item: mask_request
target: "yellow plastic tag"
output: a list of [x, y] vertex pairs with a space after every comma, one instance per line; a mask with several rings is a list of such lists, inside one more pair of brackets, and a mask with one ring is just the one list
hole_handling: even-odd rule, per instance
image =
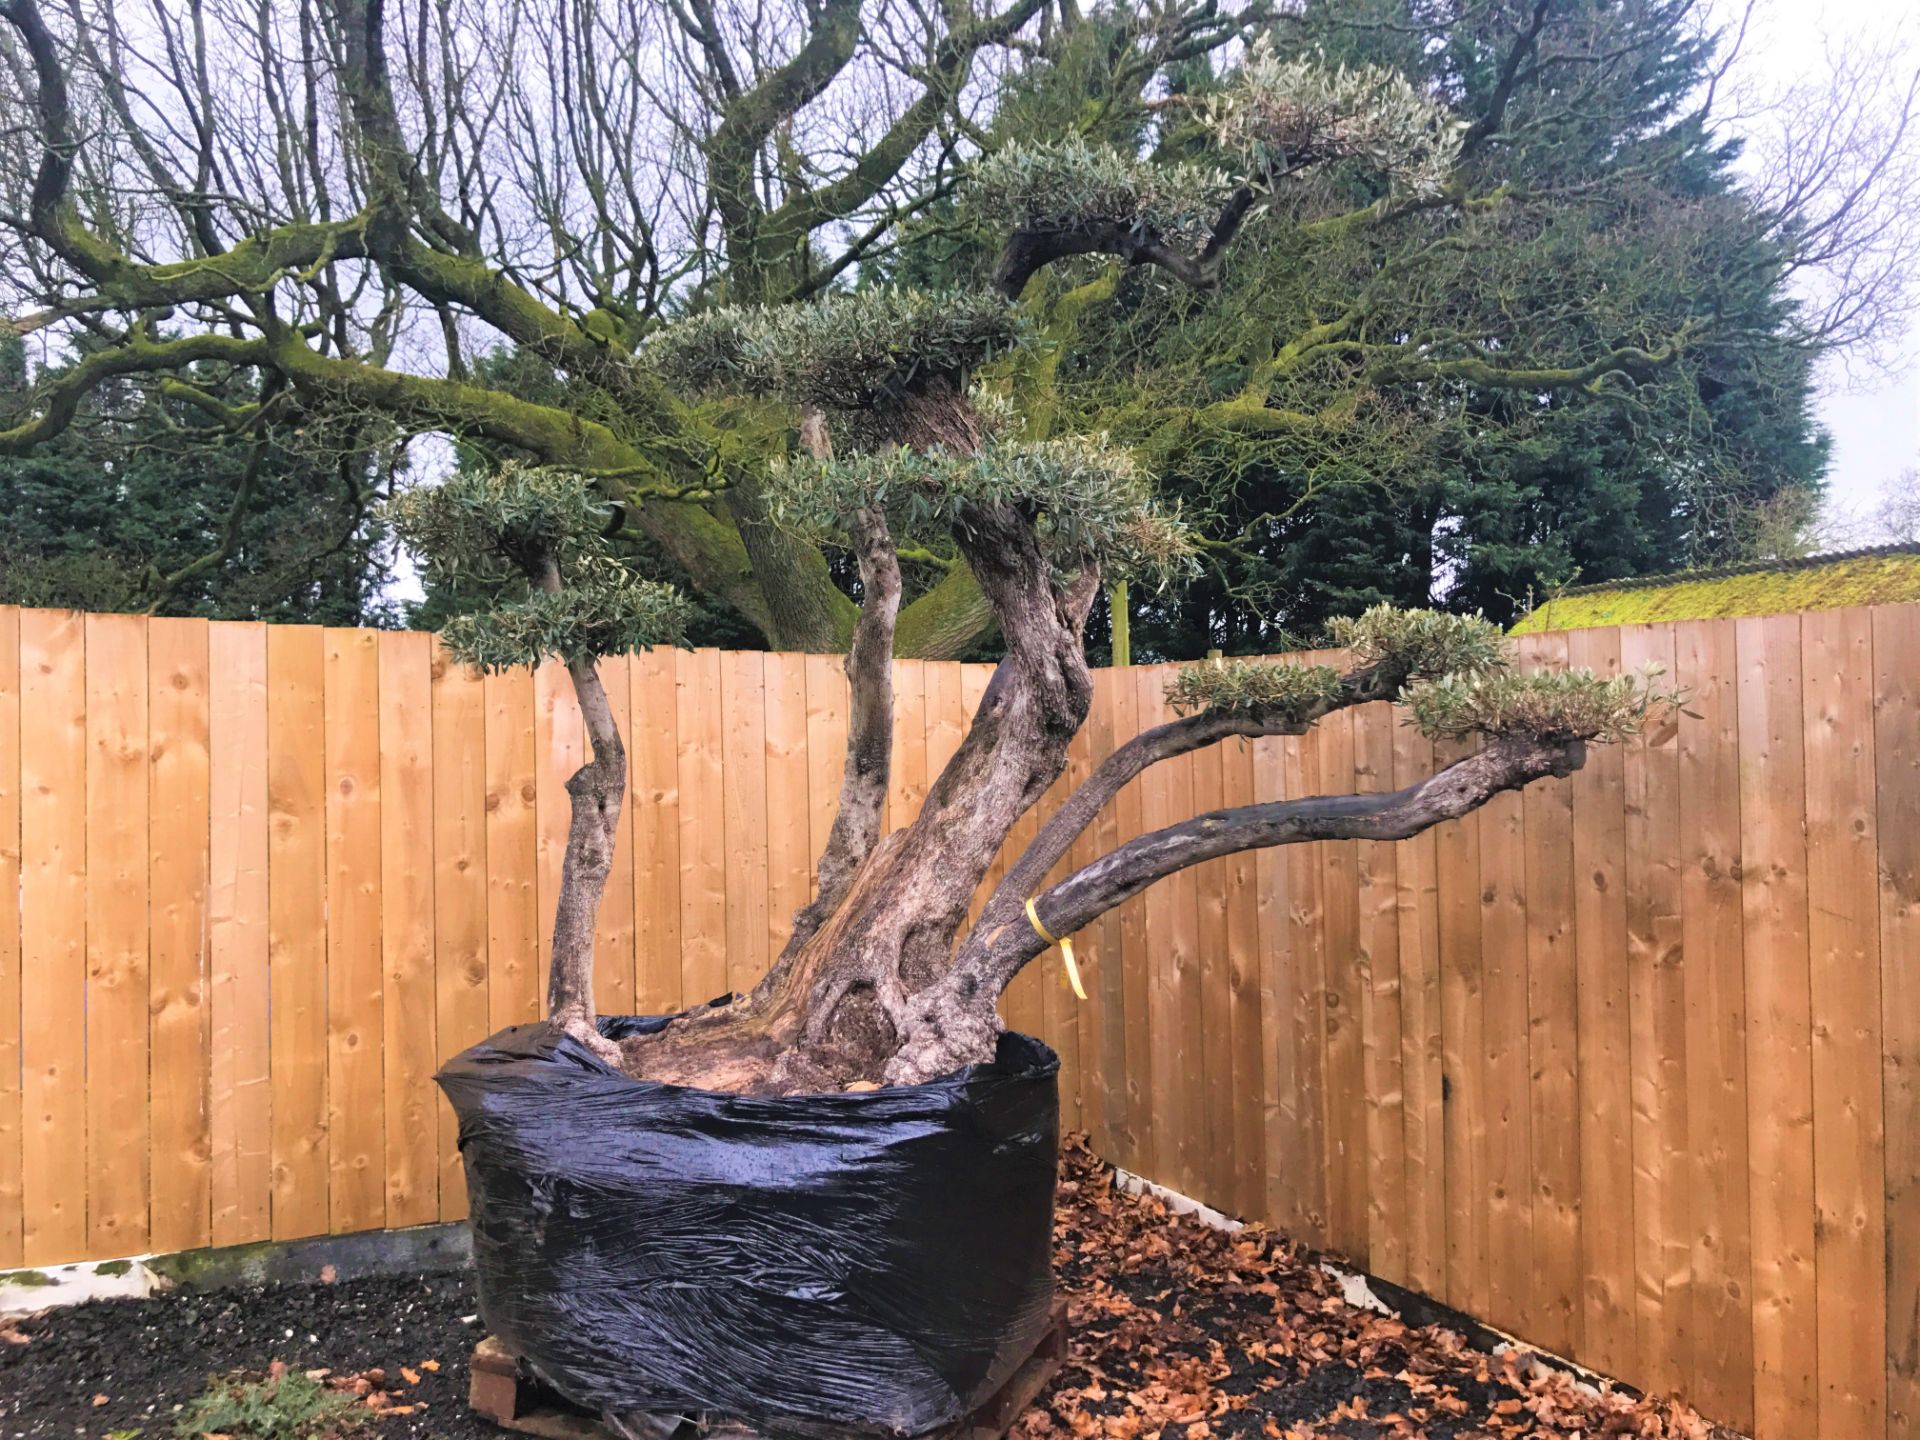
[[1084, 1001], [1089, 998], [1084, 990], [1074, 954], [1071, 937], [1061, 939], [1060, 948], [1068, 981], [1077, 999]]
[[1055, 938], [1045, 927], [1039, 919], [1034, 899], [1030, 896], [1026, 902], [1026, 912], [1031, 924], [1038, 935], [1050, 945], [1057, 945], [1061, 952], [1066, 976], [1075, 996], [1082, 1001], [1087, 1000], [1074, 954], [1071, 937]]

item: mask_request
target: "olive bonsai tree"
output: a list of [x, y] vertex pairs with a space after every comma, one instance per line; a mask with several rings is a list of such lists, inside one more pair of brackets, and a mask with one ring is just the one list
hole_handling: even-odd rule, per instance
[[[1619, 740], [1667, 698], [1650, 678], [1513, 672], [1496, 629], [1481, 618], [1377, 608], [1334, 628], [1345, 666], [1238, 661], [1182, 671], [1170, 694], [1179, 718], [1127, 740], [1048, 820], [962, 933], [971, 901], [1015, 824], [1059, 777], [1092, 698], [1082, 627], [1104, 580], [1178, 581], [1192, 545], [1129, 454], [1098, 437], [1027, 438], [1006, 393], [1041, 342], [1026, 331], [1016, 299], [1040, 269], [1081, 255], [1158, 268], [1182, 284], [1210, 288], [1235, 234], [1308, 166], [1351, 162], [1388, 182], [1381, 208], [1427, 204], [1445, 184], [1462, 132], [1445, 112], [1390, 74], [1278, 62], [1259, 49], [1201, 118], [1238, 172], [1160, 166], [1075, 143], [999, 154], [976, 173], [968, 202], [1008, 228], [993, 289], [942, 296], [879, 288], [786, 307], [705, 311], [658, 332], [638, 354], [651, 379], [685, 393], [727, 390], [785, 400], [799, 417], [789, 454], [766, 481], [770, 519], [792, 537], [848, 546], [859, 563], [861, 606], [846, 663], [852, 705], [838, 814], [818, 864], [816, 897], [797, 914], [785, 949], [750, 994], [704, 1006], [616, 1047], [591, 1026], [591, 932], [624, 772], [619, 740], [591, 669], [593, 656], [671, 637], [678, 607], [667, 594], [620, 579], [594, 546], [599, 517], [587, 481], [539, 469], [457, 480], [401, 503], [401, 528], [438, 564], [486, 557], [525, 578], [528, 597], [447, 634], [454, 652], [480, 665], [523, 663], [551, 652], [569, 663], [593, 740], [593, 759], [572, 781], [574, 816], [555, 926], [552, 1019], [635, 1075], [716, 1089], [783, 1093], [877, 1082], [916, 1083], [994, 1055], [998, 997], [1021, 968], [1065, 936], [1168, 874], [1238, 850], [1327, 839], [1396, 840], [1469, 812], [1497, 793], [1578, 768], [1589, 742]], [[1048, 886], [1045, 879], [1110, 798], [1152, 764], [1230, 738], [1300, 734], [1337, 708], [1395, 700], [1428, 735], [1483, 740], [1479, 750], [1397, 793], [1304, 797], [1215, 811], [1137, 838]], [[961, 744], [911, 821], [883, 837], [901, 554], [906, 547], [943, 549], [974, 576], [1000, 631], [1005, 653]], [[1627, 346], [1569, 384], [1661, 364], [1660, 357]]]
[[611, 864], [628, 775], [624, 744], [595, 666], [597, 659], [679, 639], [685, 622], [687, 605], [671, 587], [636, 579], [610, 553], [603, 538], [617, 514], [578, 474], [512, 465], [493, 471], [474, 471], [401, 495], [390, 508], [394, 522], [440, 579], [474, 579], [497, 589], [496, 603], [487, 611], [457, 616], [442, 629], [442, 641], [455, 658], [483, 673], [536, 664], [552, 655], [568, 668], [592, 754], [568, 782], [571, 815], [555, 918], [549, 997], [549, 1019], [608, 1060], [619, 1056], [594, 1028], [592, 977], [594, 924]]

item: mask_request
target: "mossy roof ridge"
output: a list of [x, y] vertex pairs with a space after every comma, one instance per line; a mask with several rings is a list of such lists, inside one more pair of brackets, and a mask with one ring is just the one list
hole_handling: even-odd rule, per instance
[[1715, 569], [1621, 580], [1579, 587], [1556, 596], [1516, 622], [1509, 633], [1517, 634], [1681, 620], [1787, 613], [1920, 600], [1920, 545], [1906, 544], [1813, 556], [1791, 561], [1746, 564]]

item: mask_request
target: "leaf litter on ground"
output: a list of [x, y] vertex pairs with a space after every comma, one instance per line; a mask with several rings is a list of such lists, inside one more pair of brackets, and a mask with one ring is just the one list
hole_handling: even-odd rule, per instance
[[1068, 1366], [1013, 1431], [1014, 1440], [1226, 1440], [1230, 1437], [1295, 1440], [1334, 1435], [1351, 1440], [1717, 1440], [1726, 1435], [1674, 1397], [1645, 1397], [1623, 1386], [1591, 1387], [1519, 1350], [1488, 1353], [1442, 1325], [1417, 1326], [1346, 1301], [1336, 1280], [1311, 1253], [1256, 1225], [1230, 1233], [1173, 1213], [1159, 1199], [1118, 1189], [1114, 1171], [1075, 1136], [1064, 1147], [1055, 1231], [1056, 1272], [1071, 1313]]

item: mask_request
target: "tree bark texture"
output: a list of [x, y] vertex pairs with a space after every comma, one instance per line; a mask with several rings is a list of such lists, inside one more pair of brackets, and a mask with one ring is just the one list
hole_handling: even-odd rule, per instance
[[617, 1062], [619, 1051], [596, 1030], [593, 985], [594, 936], [597, 916], [614, 857], [618, 823], [627, 784], [627, 756], [604, 689], [591, 662], [579, 661], [568, 666], [593, 756], [567, 780], [571, 814], [553, 930], [548, 1002], [551, 1020], [604, 1058]]
[[[656, 1034], [622, 1041], [618, 1059], [635, 1076], [713, 1089], [782, 1093], [878, 1082], [915, 1083], [992, 1056], [1000, 1030], [997, 999], [1020, 969], [1048, 947], [1024, 913], [1032, 896], [1050, 933], [1065, 936], [1167, 874], [1238, 850], [1324, 839], [1398, 839], [1473, 809], [1495, 793], [1579, 766], [1582, 744], [1503, 736], [1425, 781], [1392, 794], [1313, 797], [1216, 811], [1134, 840], [1046, 889], [1044, 881], [1107, 802], [1151, 764], [1230, 738], [1303, 733], [1331, 710], [1397, 695], [1408, 673], [1382, 663], [1349, 672], [1333, 694], [1303, 710], [1211, 709], [1142, 732], [1110, 755], [1049, 820], [990, 897], [970, 934], [960, 936], [970, 903], [1013, 827], [1063, 773], [1069, 744], [1087, 717], [1093, 689], [1084, 654], [1084, 622], [1103, 585], [1096, 564], [1066, 565], [1045, 547], [1036, 515], [1005, 503], [964, 507], [952, 535], [1005, 640], [1005, 652], [964, 738], [911, 821], [882, 837], [881, 820], [891, 761], [893, 635], [899, 612], [900, 574], [892, 536], [878, 511], [860, 511], [848, 526], [867, 593], [846, 662], [853, 698], [837, 816], [818, 864], [817, 896], [797, 914], [784, 952], [751, 993], [697, 1008]], [[552, 1018], [606, 1054], [613, 1048], [592, 1033], [592, 933], [624, 787], [624, 754], [593, 670], [573, 669], [595, 756], [568, 784], [575, 805], [554, 936]], [[867, 419], [879, 442], [968, 454], [981, 442], [980, 420], [954, 380], [933, 376]], [[802, 441], [821, 458], [832, 452], [823, 416], [804, 420]]]

